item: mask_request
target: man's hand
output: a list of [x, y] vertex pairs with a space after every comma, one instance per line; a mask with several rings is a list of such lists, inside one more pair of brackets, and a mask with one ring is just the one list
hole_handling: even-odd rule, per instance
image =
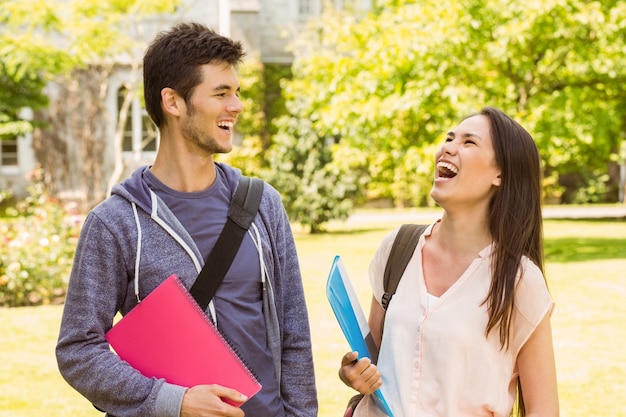
[[231, 405], [223, 401], [224, 398], [238, 403], [242, 403], [246, 401], [247, 397], [235, 390], [214, 384], [212, 385], [201, 385], [190, 388], [185, 392], [181, 408], [181, 417], [211, 417], [215, 416], [238, 417], [244, 417], [244, 412], [239, 408]]
[[364, 357], [357, 361], [358, 356], [357, 352], [349, 352], [343, 357], [339, 375], [340, 379], [348, 386], [358, 391], [362, 394], [368, 395], [372, 393], [382, 386], [382, 380], [380, 374], [377, 369], [376, 365], [372, 364], [370, 359]]

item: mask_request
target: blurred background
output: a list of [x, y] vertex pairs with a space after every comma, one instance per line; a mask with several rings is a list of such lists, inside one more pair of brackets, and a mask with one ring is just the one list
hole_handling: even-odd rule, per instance
[[0, 327], [0, 416], [70, 415], [85, 416], [100, 414], [60, 379], [53, 356], [63, 298], [76, 241], [85, 213], [107, 196], [111, 187], [138, 166], [151, 163], [160, 140], [143, 107], [141, 64], [144, 49], [157, 32], [182, 21], [199, 21], [242, 42], [249, 55], [239, 70], [244, 109], [236, 127], [234, 152], [218, 157], [248, 174], [263, 177], [281, 192], [296, 234], [312, 320], [322, 416], [339, 415], [351, 393], [336, 379], [337, 364], [347, 347], [325, 298], [324, 284], [334, 254], [344, 255], [368, 310], [367, 263], [384, 234], [403, 223], [437, 219], [438, 211], [429, 196], [435, 150], [459, 119], [488, 105], [499, 107], [520, 122], [533, 135], [542, 157], [548, 282], [556, 302], [554, 324], [563, 416], [626, 416], [621, 398], [626, 391], [626, 349], [622, 349], [626, 261], [626, 3], [622, 0], [451, 0], [447, 1], [363, 0], [0, 0]]

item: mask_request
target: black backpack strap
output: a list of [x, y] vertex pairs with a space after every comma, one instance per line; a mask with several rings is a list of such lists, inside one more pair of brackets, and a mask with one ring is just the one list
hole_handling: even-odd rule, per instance
[[387, 310], [389, 303], [395, 292], [406, 267], [414, 252], [420, 237], [423, 233], [428, 225], [407, 224], [403, 224], [395, 238], [385, 268], [383, 282], [384, 293], [382, 297], [382, 307]]
[[229, 210], [229, 218], [242, 228], [246, 230], [249, 228], [257, 214], [264, 186], [264, 182], [258, 178], [252, 178], [245, 176], [241, 176]]
[[230, 267], [243, 238], [253, 221], [257, 213], [263, 191], [264, 183], [261, 179], [241, 176], [231, 203], [227, 221], [201, 271], [190, 290], [192, 296], [204, 311], [207, 307]]

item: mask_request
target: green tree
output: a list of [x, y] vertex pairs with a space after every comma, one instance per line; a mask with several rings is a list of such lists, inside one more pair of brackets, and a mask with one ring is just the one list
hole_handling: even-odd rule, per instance
[[24, 73], [19, 66], [15, 68], [9, 68], [7, 63], [0, 61], [0, 138], [12, 138], [33, 132], [33, 124], [31, 120], [26, 119], [20, 114], [20, 110], [25, 107], [36, 108], [43, 108], [48, 102], [47, 97], [42, 93], [46, 83], [32, 72]]
[[[48, 99], [43, 90], [47, 83], [52, 78], [51, 74], [57, 73], [63, 69], [63, 62], [67, 61], [63, 51], [48, 44], [45, 33], [58, 24], [48, 4], [43, 2], [33, 9], [29, 9], [29, 2], [7, 1], [0, 1], [0, 138], [13, 138], [33, 131], [35, 123], [28, 118], [24, 118], [21, 112], [23, 108], [39, 109], [48, 105]], [[35, 22], [41, 22], [41, 33], [34, 33]], [[24, 31], [34, 31], [32, 36], [25, 35]]]
[[625, 37], [626, 7], [623, 1], [546, 0], [527, 2], [508, 0], [461, 0], [442, 2], [397, 0], [379, 1], [370, 13], [343, 12], [329, 9], [320, 20], [314, 22], [294, 46], [293, 80], [285, 84], [287, 107], [294, 119], [308, 119], [317, 136], [339, 138], [333, 152], [355, 153], [369, 179], [362, 193], [370, 198], [385, 197], [393, 199], [397, 205], [427, 205], [434, 146], [459, 118], [486, 105], [496, 105], [514, 116], [532, 132], [540, 148], [546, 169], [546, 192], [565, 201], [590, 201], [615, 198], [609, 192], [616, 176], [609, 174], [616, 164], [620, 147], [626, 136], [624, 121]]
[[272, 98], [272, 85], [267, 79], [276, 73], [276, 67], [271, 65], [264, 65], [261, 61], [259, 56], [253, 55], [247, 57], [238, 69], [241, 92], [240, 96], [243, 106], [243, 111], [238, 117], [236, 128], [236, 138], [241, 138], [233, 140], [234, 144], [232, 153], [215, 156], [218, 160], [226, 162], [241, 169], [244, 174], [248, 175], [263, 176], [266, 168], [266, 157], [265, 152], [269, 145], [271, 122], [281, 110], [274, 111], [273, 106], [280, 106], [280, 102]]
[[[546, 169], [546, 194], [566, 202], [616, 201], [618, 193], [618, 155], [622, 141], [626, 136], [624, 91], [626, 55], [626, 4], [621, 1], [589, 1], [561, 0], [526, 2], [487, 0], [474, 2], [465, 18], [468, 31], [467, 40], [452, 54], [474, 96], [503, 108], [518, 118], [532, 132], [539, 146]], [[472, 65], [465, 65], [464, 53], [471, 58]], [[470, 45], [482, 45], [474, 49]]]
[[[333, 163], [334, 137], [321, 137], [314, 131], [310, 120], [284, 117], [277, 121], [280, 132], [274, 138], [274, 146], [269, 149], [268, 162], [272, 168], [266, 179], [281, 191], [284, 201], [285, 207], [292, 220], [308, 227], [311, 233], [323, 232], [328, 221], [334, 219], [346, 219], [350, 213], [357, 194], [359, 177], [356, 170], [347, 168], [340, 163]], [[348, 161], [356, 155], [344, 155], [346, 159], [338, 158], [338, 161]]]

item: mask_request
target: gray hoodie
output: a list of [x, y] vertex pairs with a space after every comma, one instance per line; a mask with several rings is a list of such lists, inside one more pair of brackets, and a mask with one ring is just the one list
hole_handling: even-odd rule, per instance
[[[178, 417], [185, 388], [159, 380], [144, 377], [111, 351], [105, 337], [118, 311], [125, 314], [137, 304], [136, 287], [142, 299], [174, 272], [189, 289], [192, 285], [204, 261], [193, 240], [168, 208], [146, 185], [142, 178], [143, 167], [139, 169], [128, 179], [113, 188], [112, 195], [89, 213], [81, 231], [70, 279], [56, 352], [59, 369], [65, 380], [98, 408], [107, 411], [108, 415], [120, 417], [141, 416]], [[286, 416], [317, 416], [317, 403], [308, 318], [297, 255], [292, 233], [279, 193], [266, 182], [259, 210], [252, 227], [261, 239], [263, 256], [269, 281], [263, 296], [267, 335], [280, 385], [280, 395], [284, 403]], [[218, 162], [215, 166], [225, 174], [231, 189], [235, 190], [241, 172]], [[135, 281], [135, 270], [140, 273]]]

